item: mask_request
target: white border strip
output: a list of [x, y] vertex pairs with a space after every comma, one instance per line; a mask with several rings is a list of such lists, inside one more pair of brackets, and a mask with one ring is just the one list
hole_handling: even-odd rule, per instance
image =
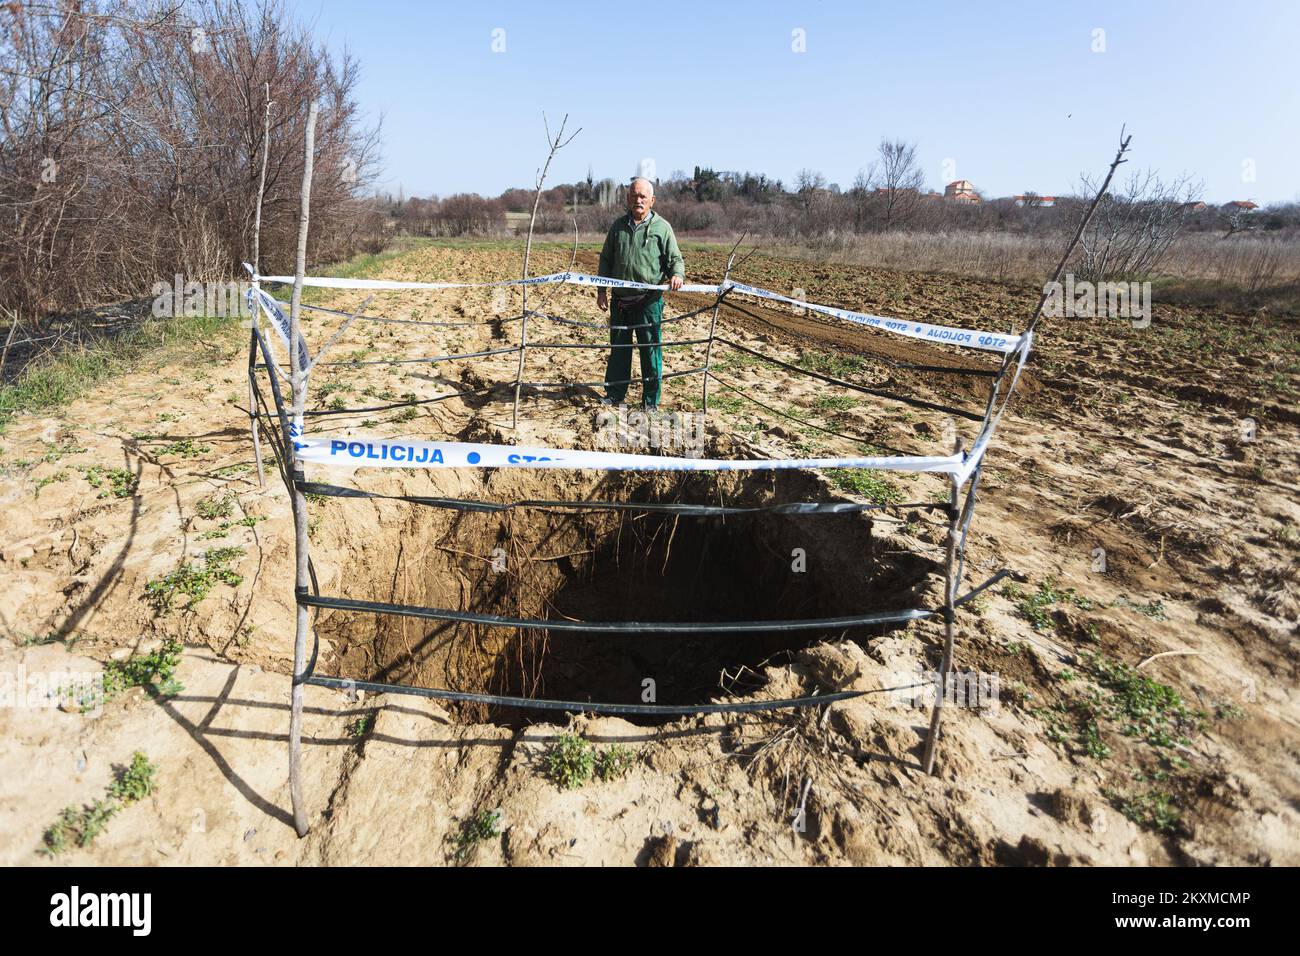
[[[684, 284], [679, 291], [716, 295], [725, 291], [781, 302], [876, 329], [927, 341], [950, 344], [1002, 353], [1011, 353], [1020, 345], [1020, 337], [901, 319], [894, 319], [821, 305], [793, 298], [741, 283], [728, 281], [720, 285]], [[642, 283], [571, 272], [563, 272], [523, 279], [476, 283], [428, 282], [320, 277], [304, 277], [303, 284], [320, 288], [386, 290], [434, 290], [530, 286], [560, 283], [592, 287], [664, 291], [669, 289], [668, 285]], [[293, 276], [254, 276], [257, 282], [293, 283]]]
[[746, 459], [718, 460], [522, 446], [380, 438], [371, 436], [348, 436], [333, 438], [305, 438], [295, 442], [296, 456], [303, 461], [348, 468], [372, 467], [450, 469], [473, 468], [577, 469], [609, 471], [757, 471], [831, 468], [854, 468], [961, 475], [967, 463], [967, 456], [894, 456], [804, 459]]

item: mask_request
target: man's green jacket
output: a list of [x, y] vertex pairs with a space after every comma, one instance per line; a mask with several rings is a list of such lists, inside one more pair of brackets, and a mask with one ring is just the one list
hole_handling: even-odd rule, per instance
[[[651, 210], [645, 221], [638, 225], [634, 224], [630, 213], [619, 217], [610, 228], [601, 251], [598, 276], [654, 284], [663, 284], [673, 275], [685, 277], [684, 264], [673, 230], [667, 221]], [[615, 295], [640, 295], [634, 289], [621, 293], [615, 289]]]

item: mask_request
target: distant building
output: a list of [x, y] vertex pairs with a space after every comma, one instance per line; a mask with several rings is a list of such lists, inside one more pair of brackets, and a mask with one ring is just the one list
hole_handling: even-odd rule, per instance
[[1224, 208], [1230, 211], [1252, 211], [1258, 208], [1257, 204], [1251, 201], [1232, 201], [1224, 204]]
[[959, 180], [948, 184], [945, 188], [944, 199], [949, 201], [968, 204], [980, 204], [982, 200], [971, 181]]
[[1054, 206], [1057, 201], [1057, 197], [1044, 195], [1030, 194], [1013, 196], [1016, 207], [1028, 205], [1048, 207]]
[[1203, 201], [1195, 201], [1191, 202], [1187, 202], [1182, 204], [1180, 208], [1187, 212], [1192, 213], [1204, 211], [1208, 208], [1207, 204]]

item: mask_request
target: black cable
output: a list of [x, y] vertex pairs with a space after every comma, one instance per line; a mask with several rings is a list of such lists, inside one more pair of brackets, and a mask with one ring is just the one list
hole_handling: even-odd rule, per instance
[[298, 603], [313, 607], [496, 626], [582, 632], [627, 633], [676, 633], [690, 635], [760, 631], [832, 630], [922, 619], [934, 616], [937, 611], [914, 609], [829, 618], [735, 622], [597, 622], [522, 618], [448, 609], [310, 595], [298, 595]]
[[[875, 352], [867, 352], [865, 356], [891, 367], [913, 371], [985, 377], [993, 377], [1000, 374], [996, 369], [978, 369], [958, 367], [925, 365], [900, 361], [886, 357]], [[724, 304], [762, 323], [780, 329], [779, 325], [736, 304], [728, 299]]]
[[827, 514], [858, 513], [877, 510], [942, 509], [945, 505], [930, 503], [906, 503], [900, 504], [841, 502], [797, 502], [747, 507], [702, 505], [674, 502], [563, 501], [527, 499], [511, 502], [488, 502], [463, 499], [408, 495], [390, 495], [316, 482], [296, 482], [296, 487], [303, 493], [342, 498], [391, 500], [453, 510], [496, 513], [522, 508], [544, 510], [603, 511], [637, 511], [708, 516], [722, 516], [766, 513], [789, 514]]
[[717, 335], [715, 340], [743, 352], [750, 354], [791, 371], [798, 372], [813, 378], [863, 393], [895, 401], [915, 407], [941, 412], [974, 421], [983, 421], [982, 416], [970, 411], [908, 397], [835, 378], [831, 376], [800, 367], [747, 347]]
[[673, 705], [630, 704], [566, 701], [474, 693], [311, 675], [304, 683], [345, 691], [363, 690], [372, 693], [395, 693], [437, 699], [527, 709], [635, 716], [685, 716], [714, 713], [749, 713], [791, 708], [818, 706], [893, 688], [876, 691], [849, 691], [787, 699], [741, 702], [728, 704]]

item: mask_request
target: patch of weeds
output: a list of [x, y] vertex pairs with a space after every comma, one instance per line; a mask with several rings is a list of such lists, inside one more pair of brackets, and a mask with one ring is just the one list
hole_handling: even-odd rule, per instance
[[237, 463], [230, 465], [224, 466], [218, 469], [214, 473], [215, 476], [221, 478], [230, 478], [239, 476], [250, 471], [252, 466], [247, 463]]
[[465, 862], [480, 843], [500, 835], [499, 825], [502, 813], [498, 810], [484, 810], [474, 815], [462, 825], [461, 831], [457, 838], [455, 856], [456, 862]]
[[394, 415], [390, 422], [393, 424], [404, 424], [416, 418], [419, 413], [417, 409], [409, 407]]
[[85, 452], [87, 448], [76, 445], [75, 441], [69, 439], [53, 444], [46, 444], [46, 452], [36, 461], [46, 463], [55, 463], [67, 455]]
[[1235, 704], [1219, 702], [1215, 704], [1215, 718], [1219, 720], [1240, 720], [1245, 719], [1246, 715], [1245, 711]]
[[147, 582], [145, 588], [146, 597], [159, 614], [169, 611], [178, 594], [188, 598], [184, 609], [190, 609], [204, 598], [219, 581], [234, 587], [242, 583], [242, 576], [228, 566], [230, 561], [245, 554], [244, 548], [227, 547], [211, 550], [205, 554], [203, 567], [198, 567], [187, 562], [161, 579]]
[[1058, 590], [1054, 578], [1049, 577], [1039, 584], [1038, 591], [1028, 595], [1016, 585], [1008, 585], [1002, 589], [1002, 594], [1015, 602], [1018, 613], [1038, 632], [1055, 629], [1056, 623], [1048, 609], [1059, 604], [1069, 604], [1084, 610], [1091, 610], [1094, 606], [1092, 601], [1079, 595], [1074, 588]]
[[139, 479], [138, 475], [126, 469], [113, 469], [104, 473], [109, 482], [109, 488], [100, 492], [99, 497], [127, 498], [133, 496], [138, 489]]
[[722, 394], [710, 398], [710, 409], [720, 411], [729, 414], [737, 414], [744, 408], [744, 401], [738, 396], [731, 394]]
[[547, 751], [543, 759], [543, 766], [548, 777], [562, 789], [578, 789], [591, 779], [595, 765], [595, 753], [590, 743], [578, 735], [571, 733], [565, 733], [560, 736]]
[[805, 369], [840, 378], [844, 378], [850, 375], [866, 373], [868, 367], [865, 361], [854, 357], [816, 351], [802, 350], [796, 364]]
[[1142, 614], [1154, 620], [1162, 621], [1167, 619], [1166, 611], [1162, 601], [1157, 600], [1144, 604], [1132, 602], [1127, 595], [1122, 595], [1113, 603], [1113, 607], [1125, 607]]
[[184, 646], [176, 639], [167, 639], [160, 648], [146, 655], [134, 656], [126, 661], [109, 661], [104, 668], [103, 686], [105, 702], [110, 701], [126, 690], [135, 687], [141, 687], [151, 691], [157, 682], [157, 689], [162, 696], [173, 696], [184, 688], [173, 677]]
[[1108, 660], [1099, 654], [1084, 654], [1084, 668], [1088, 675], [1109, 692], [1106, 709], [1107, 716], [1121, 724], [1120, 731], [1127, 736], [1141, 738], [1152, 746], [1164, 748], [1172, 747], [1174, 743], [1190, 744], [1188, 734], [1203, 729], [1205, 716], [1203, 712], [1190, 710], [1174, 689], [1141, 674], [1122, 662]]
[[828, 396], [818, 396], [813, 403], [813, 408], [825, 412], [841, 412], [855, 408], [862, 404], [861, 401], [847, 396]]
[[903, 497], [901, 491], [884, 477], [882, 472], [874, 469], [837, 469], [831, 473], [832, 481], [837, 487], [873, 501], [883, 503], [901, 501]]
[[66, 480], [68, 476], [66, 469], [62, 469], [55, 473], [38, 480], [35, 486], [35, 496], [39, 497], [41, 490], [49, 484]]
[[1173, 795], [1166, 790], [1159, 788], [1154, 788], [1135, 794], [1125, 794], [1109, 789], [1103, 790], [1103, 795], [1107, 797], [1126, 818], [1139, 826], [1165, 834], [1172, 834], [1178, 830], [1181, 819], [1181, 812]]
[[129, 766], [119, 770], [113, 783], [107, 790], [106, 797], [80, 809], [70, 806], [63, 809], [55, 823], [45, 830], [39, 852], [52, 857], [74, 845], [81, 848], [88, 848], [116, 814], [129, 805], [151, 794], [156, 787], [157, 766], [151, 763], [143, 752], [136, 751]]
[[91, 466], [83, 466], [78, 469], [82, 475], [84, 480], [94, 489], [98, 489], [103, 486], [104, 478], [104, 468], [98, 464]]
[[236, 495], [232, 491], [220, 496], [216, 495], [200, 500], [196, 506], [196, 514], [200, 517], [211, 520], [229, 518], [237, 501]]
[[635, 762], [635, 755], [631, 749], [619, 744], [615, 744], [596, 755], [594, 766], [595, 773], [601, 780], [607, 782], [623, 776], [629, 771]]
[[205, 444], [196, 444], [193, 439], [185, 438], [171, 443], [157, 450], [158, 455], [175, 455], [185, 458], [194, 458], [201, 454], [212, 452], [212, 447]]

